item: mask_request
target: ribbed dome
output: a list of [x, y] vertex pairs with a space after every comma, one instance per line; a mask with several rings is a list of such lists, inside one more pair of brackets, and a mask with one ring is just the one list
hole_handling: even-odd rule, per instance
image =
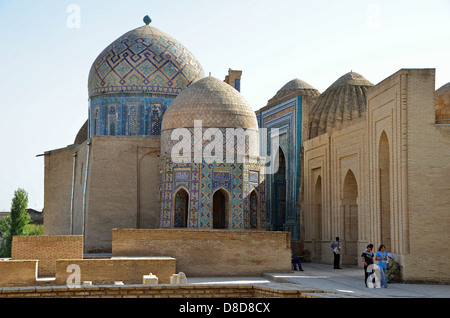
[[450, 124], [450, 82], [449, 82], [438, 89], [435, 93], [435, 103], [436, 123], [439, 124]]
[[283, 101], [299, 95], [308, 96], [316, 96], [320, 95], [319, 91], [309, 84], [297, 78], [290, 81], [283, 86], [276, 94], [273, 98], [268, 101], [268, 105], [276, 104], [274, 103], [278, 102], [279, 103]]
[[327, 132], [331, 129], [343, 123], [348, 122], [361, 117], [366, 110], [366, 91], [374, 85], [359, 74], [354, 72], [349, 72], [341, 77], [330, 86], [318, 99], [312, 108], [309, 117], [310, 131], [309, 138], [313, 138]]
[[231, 86], [216, 78], [210, 76], [202, 79], [190, 86], [179, 95], [172, 103], [164, 115], [162, 123], [162, 131], [170, 129], [194, 127], [194, 120], [202, 120], [202, 127], [225, 128], [241, 128], [258, 130], [258, 126], [255, 113], [249, 104], [238, 91]]
[[125, 93], [148, 92], [168, 94], [178, 94], [187, 87], [204, 76], [202, 67], [192, 54], [176, 40], [156, 28], [146, 25], [128, 32], [109, 45], [96, 59], [92, 66], [90, 71], [88, 85], [89, 97], [106, 93]]

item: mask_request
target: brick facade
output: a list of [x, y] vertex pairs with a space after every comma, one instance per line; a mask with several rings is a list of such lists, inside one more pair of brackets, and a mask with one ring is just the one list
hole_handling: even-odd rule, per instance
[[61, 259], [76, 259], [83, 258], [83, 236], [56, 235], [54, 236], [14, 236], [12, 244], [12, 260], [39, 260], [38, 273], [38, 277], [50, 276], [54, 276], [56, 260]]
[[80, 284], [84, 281], [91, 281], [94, 285], [101, 284], [103, 285], [112, 284], [116, 281], [121, 281], [125, 284], [142, 284], [143, 280], [143, 275], [147, 275], [151, 273], [157, 276], [159, 284], [169, 284], [171, 275], [175, 274], [175, 267], [176, 259], [168, 257], [141, 257], [135, 258], [132, 257], [128, 258], [87, 259], [63, 260], [56, 260], [56, 279], [55, 283], [58, 285], [66, 285], [68, 277], [74, 272], [70, 267], [68, 272], [68, 266], [74, 264], [79, 266], [80, 272]]
[[35, 285], [37, 277], [38, 267], [38, 260], [22, 260], [0, 259], [0, 286], [4, 287], [9, 286], [9, 287], [22, 286], [31, 286]]
[[[407, 281], [429, 281], [450, 282], [450, 277], [447, 270], [448, 254], [445, 239], [448, 231], [448, 207], [450, 203], [449, 173], [450, 163], [450, 147], [449, 126], [436, 126], [434, 99], [435, 69], [407, 69], [399, 71], [367, 91], [367, 113], [363, 118], [332, 130], [304, 143], [305, 198], [303, 219], [305, 247], [311, 251], [313, 260], [332, 263], [331, 243], [336, 236], [340, 237], [343, 247], [343, 264], [360, 262], [358, 257], [369, 243], [375, 244], [375, 252], [380, 244], [386, 245], [387, 250], [395, 255], [402, 268], [402, 280]], [[352, 189], [346, 181], [350, 173], [354, 176], [353, 203], [346, 202], [346, 189]]]
[[149, 230], [113, 229], [113, 256], [168, 256], [176, 258], [177, 262], [176, 272], [183, 272], [188, 276], [235, 276], [260, 275], [264, 272], [287, 272], [291, 270], [290, 236], [288, 232], [246, 231], [218, 230], [165, 230], [161, 229]]

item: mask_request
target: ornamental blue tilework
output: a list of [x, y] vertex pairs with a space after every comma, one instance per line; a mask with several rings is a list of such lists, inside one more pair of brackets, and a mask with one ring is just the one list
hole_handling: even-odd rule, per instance
[[156, 94], [134, 94], [131, 96], [127, 94], [117, 94], [95, 97], [89, 101], [89, 137], [96, 135], [110, 136], [119, 135], [150, 135], [159, 136], [161, 133], [161, 124], [163, 115], [172, 102], [175, 96]]
[[108, 93], [131, 93], [148, 92], [168, 94], [177, 94], [194, 82], [204, 77], [204, 73], [202, 67], [192, 54], [182, 45], [178, 41], [156, 28], [147, 25], [135, 29], [125, 34], [111, 44], [98, 56], [90, 69], [88, 87], [90, 97]]
[[266, 190], [267, 210], [271, 212], [267, 216], [267, 226], [269, 230], [282, 230], [290, 232], [292, 241], [298, 241], [300, 238], [300, 221], [298, 218], [298, 194], [300, 187], [301, 173], [301, 158], [302, 96], [298, 96], [274, 105], [258, 114], [258, 123], [260, 128], [267, 128], [270, 134], [270, 129], [275, 128], [279, 129], [279, 149], [274, 149], [269, 151], [277, 151], [283, 153], [285, 161], [285, 171], [282, 176], [278, 174], [268, 176], [266, 183]]
[[[255, 172], [260, 176], [264, 165], [260, 162], [252, 163], [247, 162], [241, 163], [183, 163], [174, 163], [168, 155], [162, 159], [162, 172], [160, 190], [162, 194], [161, 207], [161, 228], [173, 228], [179, 223], [176, 213], [178, 208], [175, 196], [181, 189], [186, 190], [189, 196], [188, 219], [188, 228], [212, 229], [212, 201], [214, 193], [219, 190], [224, 191], [231, 199], [227, 214], [229, 218], [228, 228], [232, 229], [261, 228], [265, 228], [265, 189], [263, 176], [255, 180]], [[251, 202], [249, 197], [252, 193], [256, 196]]]

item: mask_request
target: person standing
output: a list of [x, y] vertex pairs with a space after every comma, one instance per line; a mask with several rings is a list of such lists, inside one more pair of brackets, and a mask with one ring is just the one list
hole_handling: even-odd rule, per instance
[[[369, 244], [365, 250], [361, 255], [364, 266], [365, 282], [366, 287], [368, 287], [367, 283], [369, 275], [368, 271], [367, 273], [367, 268], [371, 265], [373, 264], [373, 259], [374, 255], [372, 250], [373, 248], [373, 244]], [[372, 270], [371, 274], [371, 276], [373, 272]]]
[[340, 261], [340, 257], [341, 249], [339, 241], [339, 237], [336, 237], [336, 240], [332, 243], [331, 248], [333, 249], [334, 259], [334, 269], [342, 269], [339, 267]]
[[380, 246], [377, 253], [376, 254], [375, 260], [378, 261], [378, 265], [380, 269], [381, 279], [381, 287], [387, 288], [388, 286], [386, 279], [385, 273], [387, 265], [386, 262], [387, 258], [387, 254], [385, 250], [385, 246], [384, 245], [380, 245]]

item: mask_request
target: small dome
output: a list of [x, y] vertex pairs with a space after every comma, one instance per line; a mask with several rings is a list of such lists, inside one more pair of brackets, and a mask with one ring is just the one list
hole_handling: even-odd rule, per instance
[[435, 93], [435, 106], [436, 120], [436, 124], [450, 124], [450, 82], [437, 89]]
[[164, 115], [162, 123], [162, 131], [177, 128], [189, 128], [194, 127], [194, 120], [202, 120], [202, 127], [225, 128], [240, 128], [258, 130], [258, 126], [255, 113], [251, 107], [241, 94], [237, 90], [226, 83], [216, 78], [209, 76], [198, 81], [190, 86], [177, 96], [169, 107]]
[[74, 144], [78, 144], [82, 143], [86, 140], [88, 139], [88, 120], [86, 120], [82, 127], [80, 129], [76, 136], [75, 141], [74, 139]]
[[313, 138], [327, 132], [334, 127], [346, 122], [362, 117], [366, 110], [366, 91], [374, 85], [359, 74], [354, 72], [349, 72], [341, 77], [336, 81], [318, 98], [309, 115], [309, 138]]
[[88, 84], [89, 97], [107, 93], [136, 93], [147, 92], [167, 94], [178, 94], [187, 87], [204, 76], [202, 67], [192, 54], [176, 40], [163, 32], [149, 25], [145, 25], [126, 33], [111, 44], [96, 58], [90, 70]]
[[272, 105], [278, 103], [280, 103], [284, 101], [299, 95], [308, 96], [318, 96], [320, 95], [319, 91], [309, 84], [297, 78], [290, 81], [283, 86], [276, 94], [273, 98], [268, 101], [268, 105]]

